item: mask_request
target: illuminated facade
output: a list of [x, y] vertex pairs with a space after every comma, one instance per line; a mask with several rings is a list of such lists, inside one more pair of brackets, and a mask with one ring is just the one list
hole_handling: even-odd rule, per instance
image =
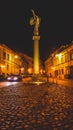
[[[16, 52], [14, 51], [4, 44], [0, 44], [0, 75], [3, 74], [6, 76], [8, 75], [6, 74], [12, 74], [10, 73], [17, 74], [23, 74], [28, 75], [29, 74], [33, 74], [34, 70], [33, 63], [33, 58], [28, 56], [29, 55], [27, 55], [23, 53]], [[41, 71], [42, 67], [43, 69], [41, 61], [40, 62], [40, 67], [39, 67]]]
[[15, 55], [17, 55], [14, 51], [9, 48], [4, 44], [0, 44], [0, 74], [5, 74], [6, 75], [12, 73], [19, 73], [20, 70], [19, 65], [20, 61], [18, 57]]
[[14, 51], [9, 48], [4, 44], [0, 44], [0, 74], [4, 74], [6, 76], [8, 74], [12, 74], [10, 73], [17, 74], [21, 74], [19, 73], [23, 74], [25, 71], [28, 72], [28, 66], [27, 68], [28, 64], [25, 60], [25, 57], [22, 55]]
[[54, 78], [61, 79], [73, 79], [73, 42], [69, 45], [61, 46], [58, 50], [54, 51], [47, 59], [45, 62], [45, 68], [46, 74], [47, 74], [49, 78], [51, 78], [56, 79]]

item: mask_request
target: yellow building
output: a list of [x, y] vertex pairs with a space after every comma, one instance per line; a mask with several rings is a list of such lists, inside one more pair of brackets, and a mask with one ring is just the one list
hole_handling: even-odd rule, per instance
[[6, 77], [6, 75], [11, 73], [16, 74], [18, 74], [22, 72], [23, 70], [24, 72], [24, 67], [21, 56], [19, 55], [17, 55], [19, 54], [9, 48], [4, 44], [0, 44], [0, 74], [4, 74]]
[[[7, 76], [7, 74], [12, 74], [10, 73], [17, 74], [23, 74], [28, 75], [29, 74], [33, 74], [33, 58], [28, 56], [27, 54], [26, 56], [26, 54], [14, 51], [7, 46], [8, 45], [2, 44], [0, 42], [0, 74], [5, 74], [3, 75]], [[40, 73], [42, 73], [43, 68], [42, 63], [40, 60]]]
[[45, 70], [48, 77], [51, 78], [56, 79], [54, 78], [59, 79], [73, 79], [73, 42], [68, 45], [63, 45], [58, 49], [51, 54], [47, 59], [45, 62]]

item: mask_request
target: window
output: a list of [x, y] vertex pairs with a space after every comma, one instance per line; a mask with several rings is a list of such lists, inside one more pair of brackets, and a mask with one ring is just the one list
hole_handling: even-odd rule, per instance
[[7, 59], [9, 62], [9, 54], [7, 54]]
[[71, 54], [71, 60], [73, 60], [73, 51]]
[[64, 74], [64, 69], [62, 69], [62, 74]]
[[3, 52], [3, 59], [6, 59], [6, 52]]
[[68, 54], [66, 54], [65, 58], [65, 62], [68, 62]]
[[7, 65], [7, 70], [9, 70], [9, 65]]
[[64, 55], [63, 55], [61, 59], [61, 63], [64, 63], [66, 58]]
[[55, 70], [55, 75], [57, 78], [58, 74], [58, 70]]

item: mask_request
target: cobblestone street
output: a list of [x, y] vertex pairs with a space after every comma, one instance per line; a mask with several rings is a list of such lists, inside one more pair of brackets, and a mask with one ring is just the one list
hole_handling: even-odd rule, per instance
[[10, 86], [2, 88], [0, 88], [0, 130], [73, 130], [73, 87], [60, 86], [45, 84], [38, 85], [32, 84], [15, 85], [17, 84]]

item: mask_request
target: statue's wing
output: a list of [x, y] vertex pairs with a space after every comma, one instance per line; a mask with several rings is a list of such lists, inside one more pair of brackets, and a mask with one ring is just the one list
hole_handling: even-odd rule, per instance
[[35, 20], [36, 16], [34, 10], [33, 9], [31, 10], [34, 18]]
[[34, 25], [34, 21], [33, 16], [30, 20], [30, 25]]

